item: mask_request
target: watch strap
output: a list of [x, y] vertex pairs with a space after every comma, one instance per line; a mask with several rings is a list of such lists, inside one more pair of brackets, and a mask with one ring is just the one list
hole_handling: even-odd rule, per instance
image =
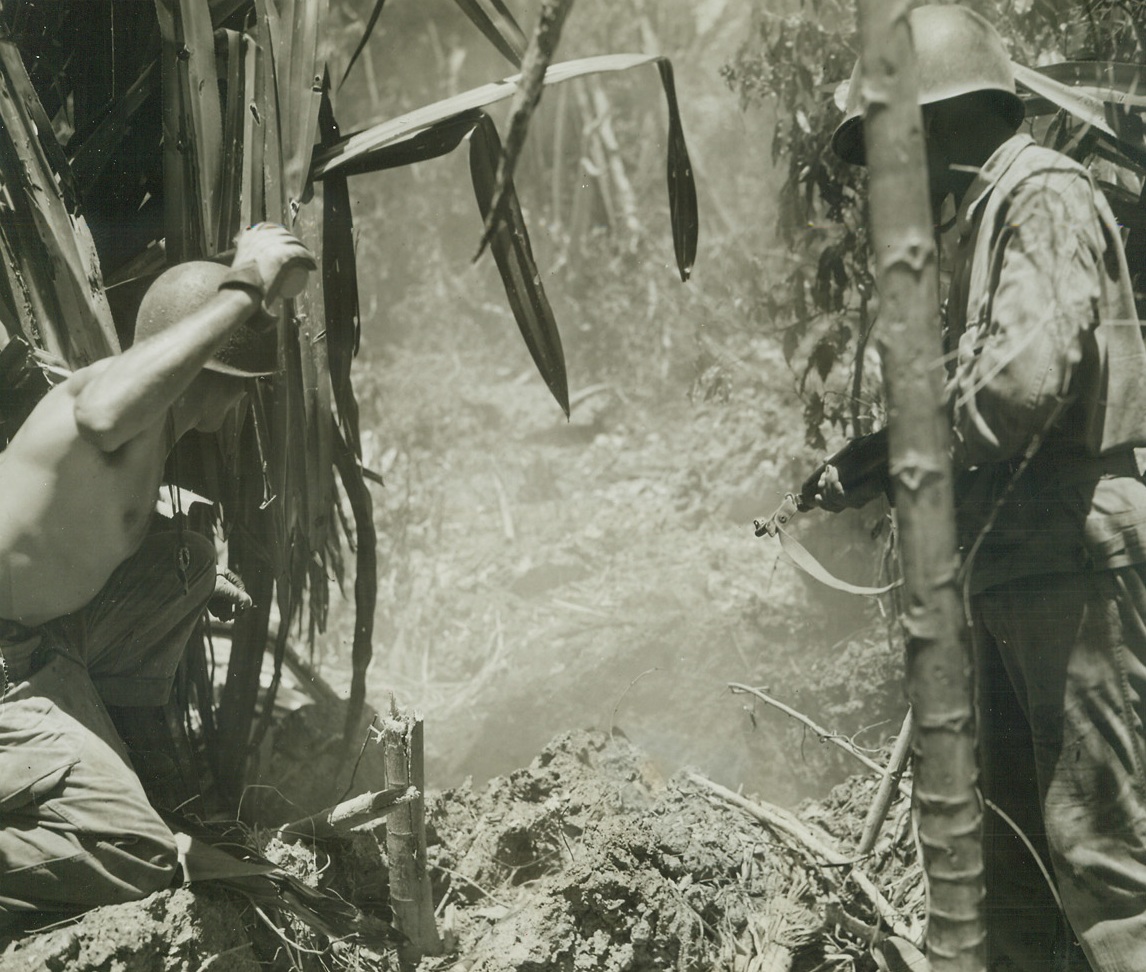
[[261, 303], [266, 297], [261, 276], [255, 264], [248, 264], [239, 268], [231, 267], [218, 285], [217, 290], [232, 289], [237, 289], [249, 292]]

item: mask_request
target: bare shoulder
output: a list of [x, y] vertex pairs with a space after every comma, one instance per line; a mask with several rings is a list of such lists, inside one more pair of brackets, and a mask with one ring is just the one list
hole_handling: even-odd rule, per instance
[[50, 389], [31, 412], [2, 455], [27, 457], [47, 451], [55, 451], [63, 444], [78, 437], [75, 416], [75, 401], [86, 385], [106, 367], [105, 361], [99, 361], [76, 371], [61, 382]]

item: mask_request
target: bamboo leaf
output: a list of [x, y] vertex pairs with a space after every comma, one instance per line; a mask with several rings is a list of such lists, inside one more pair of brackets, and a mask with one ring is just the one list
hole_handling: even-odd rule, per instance
[[[507, 222], [496, 229], [490, 243], [514, 317], [532, 357], [549, 389], [567, 417], [570, 411], [566, 369], [560, 336], [530, 246], [528, 234], [511, 181], [505, 191]], [[470, 137], [470, 164], [475, 193], [482, 216], [488, 218], [495, 185], [497, 165], [501, 152], [500, 138], [491, 119], [483, 115]]]
[[217, 253], [229, 249], [241, 225], [242, 201], [244, 194], [245, 134], [249, 113], [246, 86], [248, 51], [246, 38], [234, 30], [221, 31], [218, 46], [218, 58], [222, 65], [225, 82], [225, 96], [222, 118], [223, 140], [223, 156], [221, 164], [218, 216]]
[[181, 45], [177, 50], [183, 109], [189, 124], [184, 130], [195, 166], [196, 197], [199, 203], [203, 253], [209, 254], [214, 251], [218, 234], [219, 177], [222, 154], [222, 127], [213, 28], [209, 8], [200, 0], [179, 0], [180, 17], [177, 23], [177, 39]]
[[479, 257], [505, 218], [505, 197], [527, 134], [530, 120], [540, 98], [547, 69], [557, 48], [564, 23], [574, 0], [543, 0], [537, 25], [531, 37], [523, 60], [521, 73], [512, 102], [509, 130], [498, 163], [495, 184], [479, 247]]
[[680, 117], [671, 63], [664, 57], [657, 61], [668, 107], [669, 119], [668, 152], [668, 188], [674, 249], [678, 268], [682, 281], [689, 279], [697, 251], [699, 224], [696, 186]]
[[292, 0], [292, 20], [293, 26], [283, 34], [291, 39], [285, 63], [276, 58], [279, 75], [279, 108], [282, 121], [285, 190], [292, 215], [300, 204], [308, 180], [322, 90], [323, 69], [320, 65], [320, 44], [325, 24], [326, 0]]
[[1146, 68], [1135, 63], [1100, 61], [1069, 61], [1037, 67], [1038, 73], [1066, 85], [1090, 89], [1095, 96], [1110, 103], [1140, 106], [1146, 103]]
[[382, 171], [386, 169], [414, 164], [445, 155], [453, 151], [473, 129], [482, 115], [481, 109], [471, 109], [438, 122], [401, 141], [386, 144], [379, 148], [361, 155], [349, 164], [338, 168], [333, 174], [324, 176], [324, 181], [328, 184], [335, 178], [344, 178], [351, 175]]
[[1052, 103], [1057, 107], [1070, 113], [1074, 117], [1113, 138], [1118, 137], [1107, 122], [1103, 102], [1089, 93], [1079, 90], [1047, 76], [1038, 71], [1013, 63], [1016, 81], [1025, 88]]
[[344, 731], [344, 742], [349, 743], [351, 734], [359, 722], [365, 699], [366, 674], [373, 652], [373, 631], [377, 592], [377, 538], [374, 524], [372, 500], [356, 455], [335, 426], [332, 431], [336, 467], [353, 513], [357, 541], [356, 553], [357, 563], [355, 583], [355, 625], [352, 648], [352, 680]]
[[1144, 69], [1137, 65], [1114, 62], [1063, 62], [1034, 70], [1013, 63], [1017, 83], [1038, 97], [1027, 101], [1027, 114], [1040, 114], [1061, 110], [1101, 134], [1108, 145], [1126, 158], [1119, 163], [1136, 167], [1146, 166], [1146, 142], [1143, 138], [1140, 117], [1127, 116], [1130, 111], [1139, 116], [1146, 103], [1146, 95], [1143, 91]]
[[[313, 178], [320, 179], [340, 167], [353, 164], [363, 155], [411, 137], [447, 119], [471, 110], [485, 107], [513, 97], [520, 75], [515, 75], [501, 81], [490, 83], [431, 104], [373, 126], [321, 151], [314, 161]], [[660, 60], [659, 55], [633, 54], [612, 54], [573, 60], [550, 65], [543, 80], [545, 85], [555, 84], [589, 74], [625, 71]]]
[[[359, 347], [360, 331], [357, 273], [347, 172], [343, 170], [328, 177], [323, 183], [323, 240], [322, 281], [327, 331], [327, 342], [332, 392], [345, 438], [355, 457], [361, 456], [357, 406], [351, 381], [351, 365]], [[341, 135], [326, 88], [320, 112], [319, 128], [322, 144], [337, 142]]]
[[516, 67], [520, 67], [526, 46], [526, 42], [524, 33], [502, 0], [455, 0], [458, 6], [492, 44]]
[[350, 58], [339, 84], [339, 89], [344, 84], [357, 60], [365, 48], [378, 21], [386, 0], [377, 0], [365, 27], [362, 37]]

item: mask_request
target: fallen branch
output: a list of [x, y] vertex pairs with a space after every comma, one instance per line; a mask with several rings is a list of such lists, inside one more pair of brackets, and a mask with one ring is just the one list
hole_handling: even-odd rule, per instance
[[902, 784], [901, 778], [907, 763], [913, 729], [912, 710], [909, 708], [904, 718], [887, 766], [884, 771], [876, 796], [868, 812], [857, 853], [862, 856], [869, 853], [873, 848], [892, 801], [894, 789]]
[[[918, 946], [922, 945], [922, 934], [912, 925], [905, 924], [897, 912], [870, 878], [849, 859], [826, 843], [789, 812], [772, 805], [751, 800], [696, 773], [690, 772], [685, 775], [690, 781], [725, 801], [745, 811], [768, 826], [791, 837], [811, 853], [833, 867], [847, 868], [846, 874], [851, 877], [870, 902], [876, 914], [895, 934]], [[834, 883], [835, 877], [825, 872], [825, 877]]]
[[[795, 719], [810, 729], [823, 740], [831, 742], [882, 777], [886, 774], [888, 768], [880, 764], [860, 751], [845, 737], [821, 727], [807, 716], [793, 709], [759, 689], [739, 683], [728, 683], [728, 688], [735, 693], [749, 694]], [[911, 790], [909, 785], [900, 780], [897, 784], [900, 794], [910, 798]]]
[[365, 793], [302, 819], [281, 826], [275, 834], [282, 840], [305, 838], [319, 838], [347, 832], [355, 827], [384, 816], [420, 798], [421, 793], [413, 786], [391, 788], [381, 791]]

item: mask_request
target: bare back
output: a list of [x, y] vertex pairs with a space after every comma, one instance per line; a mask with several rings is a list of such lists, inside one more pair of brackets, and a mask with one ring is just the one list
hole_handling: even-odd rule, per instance
[[81, 435], [75, 418], [75, 397], [104, 361], [79, 371], [49, 392], [33, 411], [0, 458], [0, 617], [30, 625], [40, 624], [83, 607], [101, 589], [115, 568], [137, 549], [147, 531], [167, 453], [166, 413], [115, 450], [107, 453]]

